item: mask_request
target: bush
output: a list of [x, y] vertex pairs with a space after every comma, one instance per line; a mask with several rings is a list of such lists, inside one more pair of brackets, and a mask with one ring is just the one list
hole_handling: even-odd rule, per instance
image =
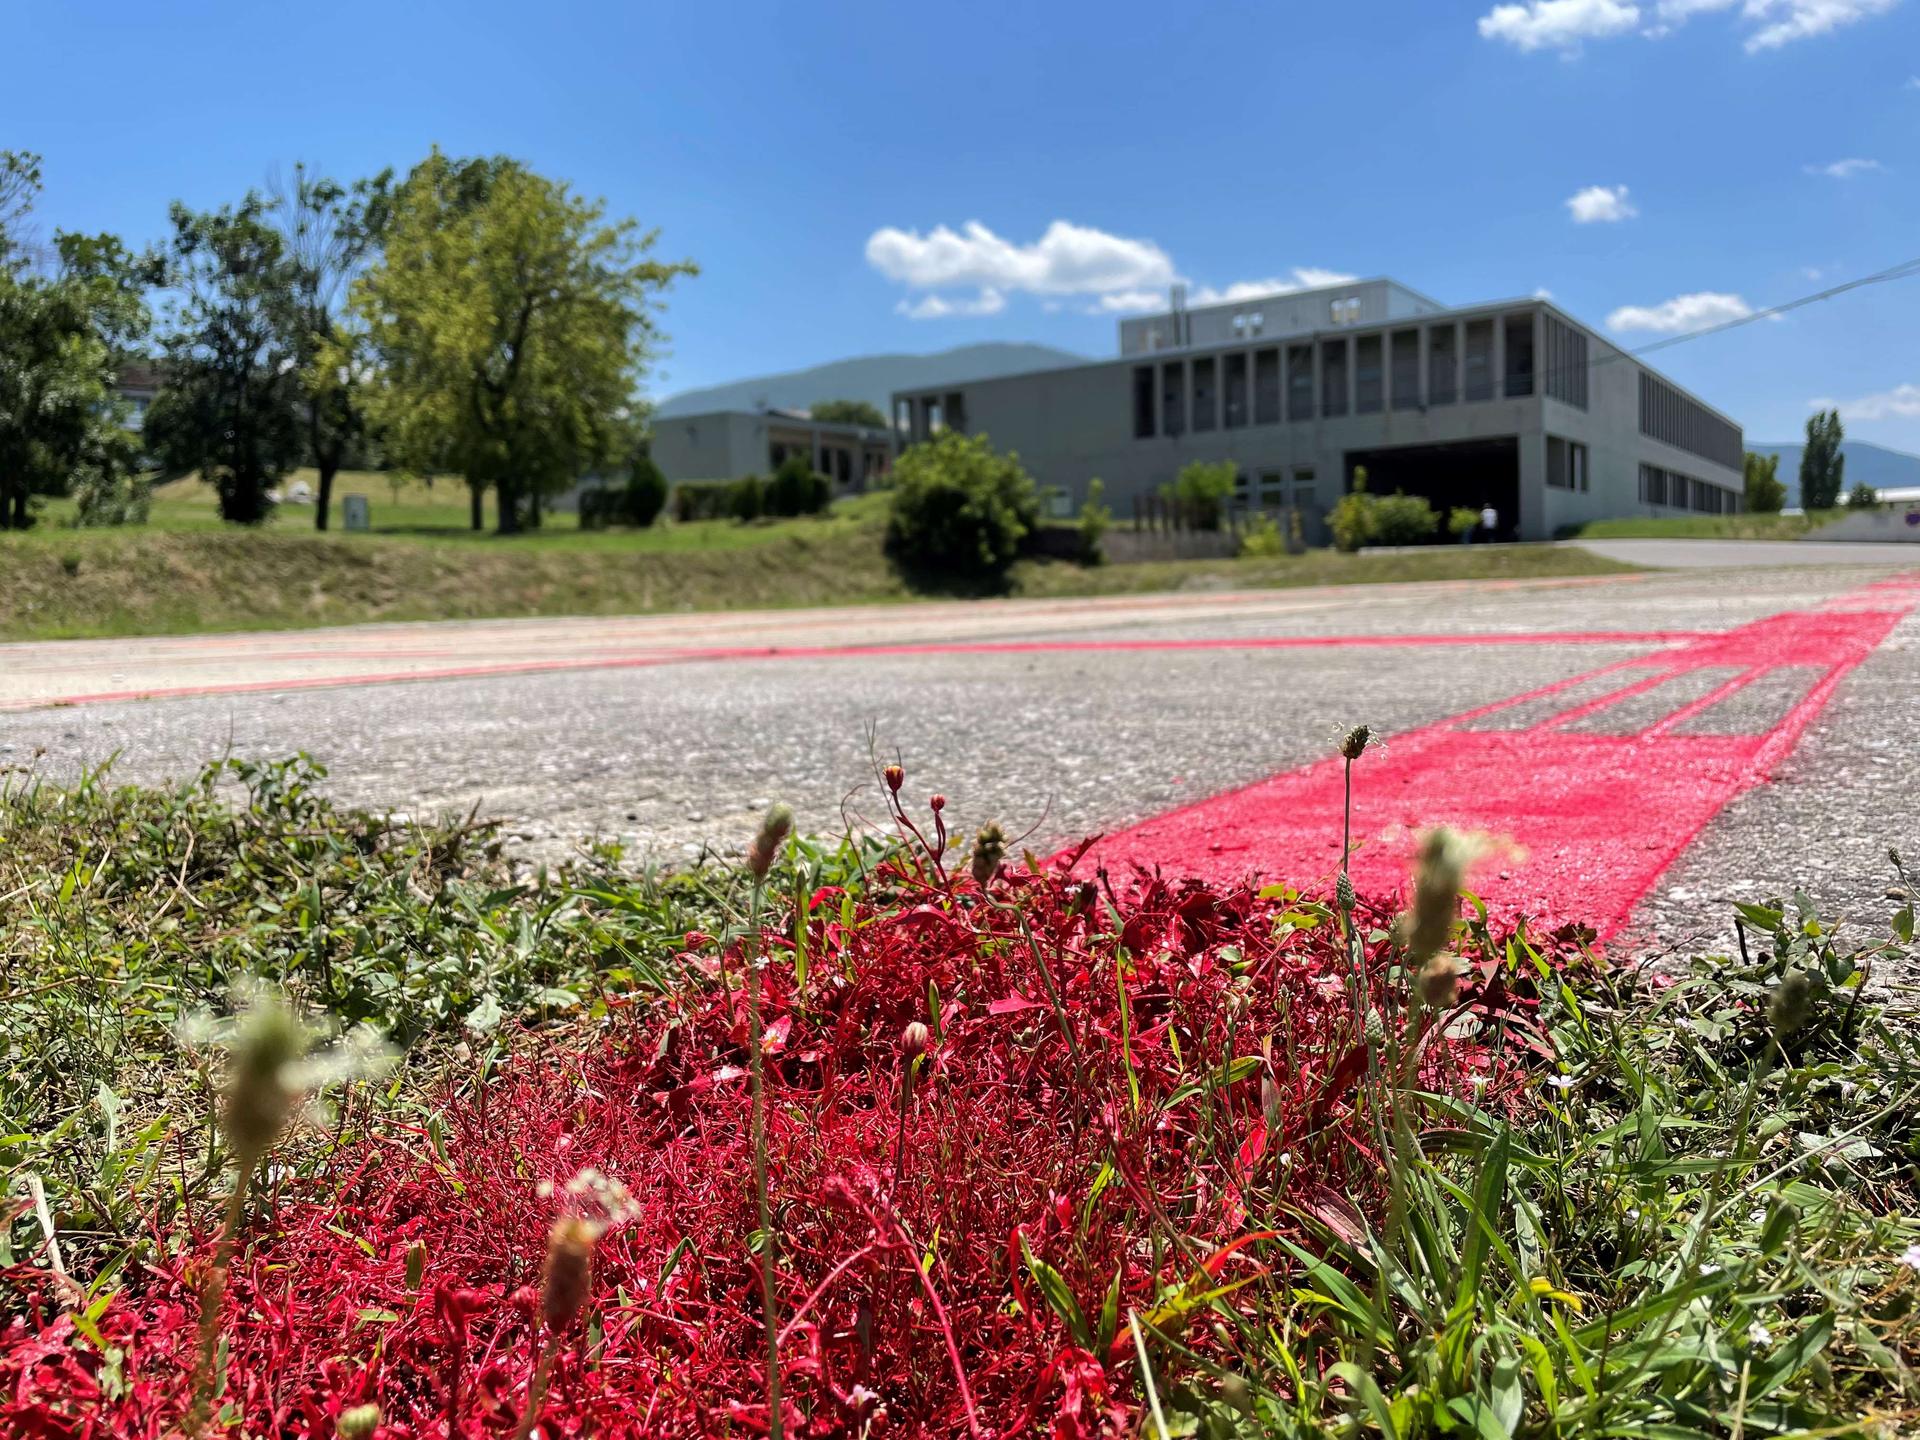
[[1744, 456], [1744, 497], [1746, 510], [1751, 513], [1779, 513], [1784, 507], [1787, 493], [1785, 484], [1778, 479], [1777, 472], [1780, 458], [1778, 454], [1762, 455], [1747, 451]]
[[1383, 545], [1414, 545], [1426, 543], [1434, 538], [1439, 526], [1439, 517], [1427, 499], [1397, 492], [1388, 497], [1370, 497], [1373, 511], [1371, 543]]
[[77, 504], [76, 523], [81, 526], [112, 526], [146, 524], [149, 515], [150, 495], [149, 481], [142, 476], [110, 468], [89, 466], [74, 479], [71, 492]]
[[1104, 562], [1103, 539], [1111, 524], [1114, 512], [1104, 502], [1104, 483], [1098, 478], [1092, 478], [1089, 483], [1086, 497], [1080, 509], [1077, 524], [1081, 563], [1096, 565]]
[[1172, 488], [1170, 497], [1180, 509], [1184, 519], [1196, 529], [1214, 531], [1220, 530], [1226, 501], [1232, 493], [1239, 468], [1232, 461], [1206, 462], [1194, 461], [1182, 468]]
[[1439, 527], [1439, 517], [1426, 499], [1398, 492], [1385, 498], [1366, 494], [1364, 470], [1356, 474], [1356, 488], [1341, 498], [1328, 517], [1337, 548], [1351, 554], [1365, 545], [1412, 545], [1431, 541]]
[[1286, 545], [1278, 525], [1271, 515], [1262, 512], [1253, 522], [1242, 537], [1238, 554], [1244, 558], [1276, 558], [1286, 553]]
[[831, 483], [827, 477], [814, 471], [804, 455], [795, 452], [788, 454], [764, 488], [764, 513], [776, 516], [798, 516], [822, 513], [831, 502]]
[[733, 482], [729, 492], [729, 509], [733, 518], [742, 522], [748, 522], [759, 518], [766, 513], [766, 488], [764, 482], [756, 475], [747, 475]]
[[652, 526], [666, 505], [669, 489], [666, 477], [649, 455], [643, 454], [635, 458], [623, 496], [624, 522], [639, 528]]
[[1479, 523], [1480, 512], [1470, 507], [1454, 507], [1450, 512], [1447, 523], [1448, 533], [1457, 540], [1470, 533]]
[[1035, 484], [1012, 453], [996, 454], [985, 435], [967, 436], [951, 430], [903, 452], [894, 469], [894, 501], [887, 532], [887, 549], [901, 568], [927, 576], [990, 583], [1003, 581], [1023, 539], [1039, 520], [1039, 503]]
[[1852, 510], [1874, 509], [1879, 504], [1876, 490], [1869, 484], [1862, 482], [1855, 485], [1848, 494], [1845, 507]]

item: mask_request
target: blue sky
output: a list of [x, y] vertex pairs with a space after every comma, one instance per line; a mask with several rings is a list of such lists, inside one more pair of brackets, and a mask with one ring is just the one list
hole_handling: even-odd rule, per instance
[[[703, 266], [673, 294], [656, 393], [860, 354], [1016, 338], [1111, 354], [1115, 315], [1181, 277], [1197, 289], [1334, 274], [1390, 274], [1448, 303], [1546, 292], [1630, 347], [1920, 255], [1920, 0], [1368, 0], [1187, 6], [983, 1], [972, 6], [527, 3], [183, 4], [11, 7], [0, 143], [45, 154], [44, 225], [158, 239], [169, 200], [222, 204], [299, 158], [342, 176], [413, 163], [435, 141], [452, 153], [508, 152], [661, 231], [660, 251]], [[1741, 420], [1750, 438], [1792, 438], [1815, 398], [1840, 402], [1854, 436], [1920, 451], [1920, 277], [1674, 348], [1653, 362]]]

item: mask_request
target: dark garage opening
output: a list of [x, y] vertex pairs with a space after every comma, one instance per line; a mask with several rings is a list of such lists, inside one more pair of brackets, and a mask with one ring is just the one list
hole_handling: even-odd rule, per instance
[[1447, 517], [1455, 507], [1480, 509], [1491, 502], [1500, 517], [1495, 539], [1512, 540], [1519, 522], [1519, 461], [1517, 436], [1496, 439], [1346, 452], [1346, 489], [1351, 490], [1358, 467], [1366, 468], [1368, 493], [1389, 496], [1397, 491], [1426, 498], [1441, 518], [1437, 540], [1447, 540]]

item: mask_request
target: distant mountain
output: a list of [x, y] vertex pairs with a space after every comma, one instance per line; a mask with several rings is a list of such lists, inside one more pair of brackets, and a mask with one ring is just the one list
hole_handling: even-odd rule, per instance
[[914, 389], [1083, 363], [1088, 357], [1047, 346], [1023, 343], [981, 343], [928, 354], [891, 354], [856, 357], [799, 370], [682, 392], [661, 402], [655, 412], [664, 417], [722, 410], [805, 409], [829, 399], [867, 400], [885, 415], [894, 390]]
[[[1846, 489], [1863, 482], [1879, 489], [1920, 486], [1920, 456], [1857, 440], [1842, 440], [1841, 449], [1845, 458], [1844, 481]], [[1799, 469], [1804, 448], [1803, 442], [1763, 442], [1749, 440], [1745, 448], [1757, 454], [1779, 454], [1778, 477], [1787, 487], [1786, 505], [1791, 508], [1800, 506]]]

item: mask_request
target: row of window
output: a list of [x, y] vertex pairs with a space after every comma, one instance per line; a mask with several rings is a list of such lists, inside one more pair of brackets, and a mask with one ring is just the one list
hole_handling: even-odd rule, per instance
[[[1422, 376], [1420, 327], [1324, 339], [1279, 346], [1135, 366], [1132, 378], [1133, 437], [1149, 438], [1344, 416], [1486, 401], [1500, 394], [1517, 399], [1535, 392], [1535, 342], [1531, 312], [1501, 317], [1503, 370], [1496, 387], [1494, 318], [1426, 326], [1427, 372]], [[1586, 382], [1582, 372], [1576, 403], [1585, 406]], [[1585, 337], [1577, 337], [1584, 358]]]
[[1649, 373], [1641, 371], [1639, 389], [1639, 432], [1734, 470], [1743, 469], [1743, 440], [1739, 428], [1716, 416]]
[[1736, 513], [1741, 509], [1742, 499], [1736, 491], [1644, 463], [1639, 468], [1641, 500], [1646, 503], [1711, 514]]
[[1544, 392], [1549, 396], [1584, 410], [1588, 407], [1588, 341], [1585, 333], [1549, 314], [1544, 314], [1546, 372], [1544, 379]]

